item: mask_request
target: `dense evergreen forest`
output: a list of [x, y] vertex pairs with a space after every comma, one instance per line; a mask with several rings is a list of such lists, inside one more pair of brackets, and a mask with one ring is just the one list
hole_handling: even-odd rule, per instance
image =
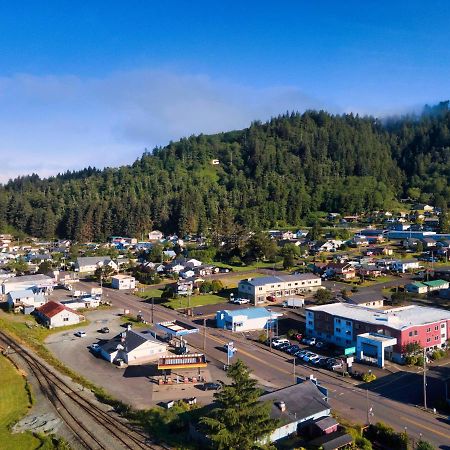
[[[254, 229], [301, 224], [313, 219], [319, 211], [353, 213], [393, 207], [400, 198], [407, 197], [445, 207], [450, 199], [450, 114], [447, 101], [432, 108], [426, 108], [420, 117], [406, 117], [381, 121], [374, 118], [312, 111], [282, 115], [265, 123], [255, 122], [247, 129], [211, 135], [193, 136], [146, 153], [132, 165], [101, 170], [89, 168], [78, 172], [70, 172], [46, 179], [34, 175], [18, 178], [0, 187], [0, 223], [38, 237], [64, 237], [81, 241], [102, 240], [113, 234], [139, 236], [151, 229], [182, 233], [207, 233], [211, 230], [226, 230], [235, 223]], [[219, 159], [220, 165], [212, 165], [212, 159]]]

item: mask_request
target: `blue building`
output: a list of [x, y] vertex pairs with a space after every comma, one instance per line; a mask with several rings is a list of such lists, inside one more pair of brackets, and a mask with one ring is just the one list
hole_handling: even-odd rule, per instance
[[225, 310], [217, 311], [216, 316], [216, 324], [217, 328], [225, 329], [235, 331], [263, 330], [268, 328], [272, 328], [278, 317], [282, 316], [282, 314], [273, 312], [265, 308], [259, 307], [257, 308], [249, 308], [230, 311], [231, 310]]

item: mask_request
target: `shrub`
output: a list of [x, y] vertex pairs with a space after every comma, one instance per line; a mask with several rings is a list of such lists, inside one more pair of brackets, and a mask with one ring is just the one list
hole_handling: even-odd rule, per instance
[[410, 366], [418, 364], [417, 363], [417, 356], [413, 355], [407, 355], [405, 358], [405, 363]]
[[436, 360], [438, 360], [443, 358], [446, 356], [446, 352], [442, 349], [438, 349], [434, 351], [431, 356], [431, 359]]

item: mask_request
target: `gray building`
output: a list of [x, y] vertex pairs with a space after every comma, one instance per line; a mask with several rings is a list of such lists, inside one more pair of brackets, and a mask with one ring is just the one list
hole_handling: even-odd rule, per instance
[[267, 301], [279, 301], [297, 294], [302, 294], [315, 291], [321, 288], [321, 278], [311, 273], [286, 275], [274, 276], [270, 276], [258, 278], [251, 278], [240, 281], [238, 285], [238, 294], [241, 298], [245, 298], [251, 300], [255, 304]]

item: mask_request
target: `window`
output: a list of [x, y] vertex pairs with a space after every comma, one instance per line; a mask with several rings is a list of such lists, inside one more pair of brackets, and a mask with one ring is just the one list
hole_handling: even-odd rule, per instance
[[259, 291], [262, 291], [262, 287], [259, 287]]
[[409, 333], [410, 338], [412, 335], [413, 337], [413, 333], [411, 330]]
[[445, 328], [445, 324], [443, 322], [441, 325], [441, 328]]
[[418, 331], [416, 329], [414, 332], [414, 335], [418, 335]]
[[313, 325], [313, 321], [309, 320], [308, 323], [308, 325], [312, 326]]
[[431, 338], [427, 338], [426, 341], [426, 342], [430, 342], [431, 340]]
[[355, 329], [359, 330], [360, 328], [360, 324], [358, 323], [355, 324]]
[[339, 333], [341, 332], [341, 329], [340, 328], [336, 328], [336, 332]]
[[351, 326], [351, 322], [350, 321], [346, 321], [346, 325], [349, 326]]
[[435, 341], [439, 340], [440, 337], [439, 336], [435, 336], [434, 340], [435, 338]]
[[445, 334], [443, 334], [445, 333], [441, 334], [441, 338], [445, 338]]
[[427, 328], [426, 331], [426, 332], [430, 332], [431, 330], [431, 328]]
[[63, 320], [64, 322], [68, 322], [69, 320], [69, 318], [68, 317], [64, 317]]
[[434, 330], [435, 328], [435, 331], [438, 331], [439, 327], [440, 326], [435, 326]]
[[341, 319], [336, 319], [336, 323], [340, 323], [339, 324], [341, 323]]
[[351, 335], [351, 331], [347, 330], [346, 333], [346, 335]]

